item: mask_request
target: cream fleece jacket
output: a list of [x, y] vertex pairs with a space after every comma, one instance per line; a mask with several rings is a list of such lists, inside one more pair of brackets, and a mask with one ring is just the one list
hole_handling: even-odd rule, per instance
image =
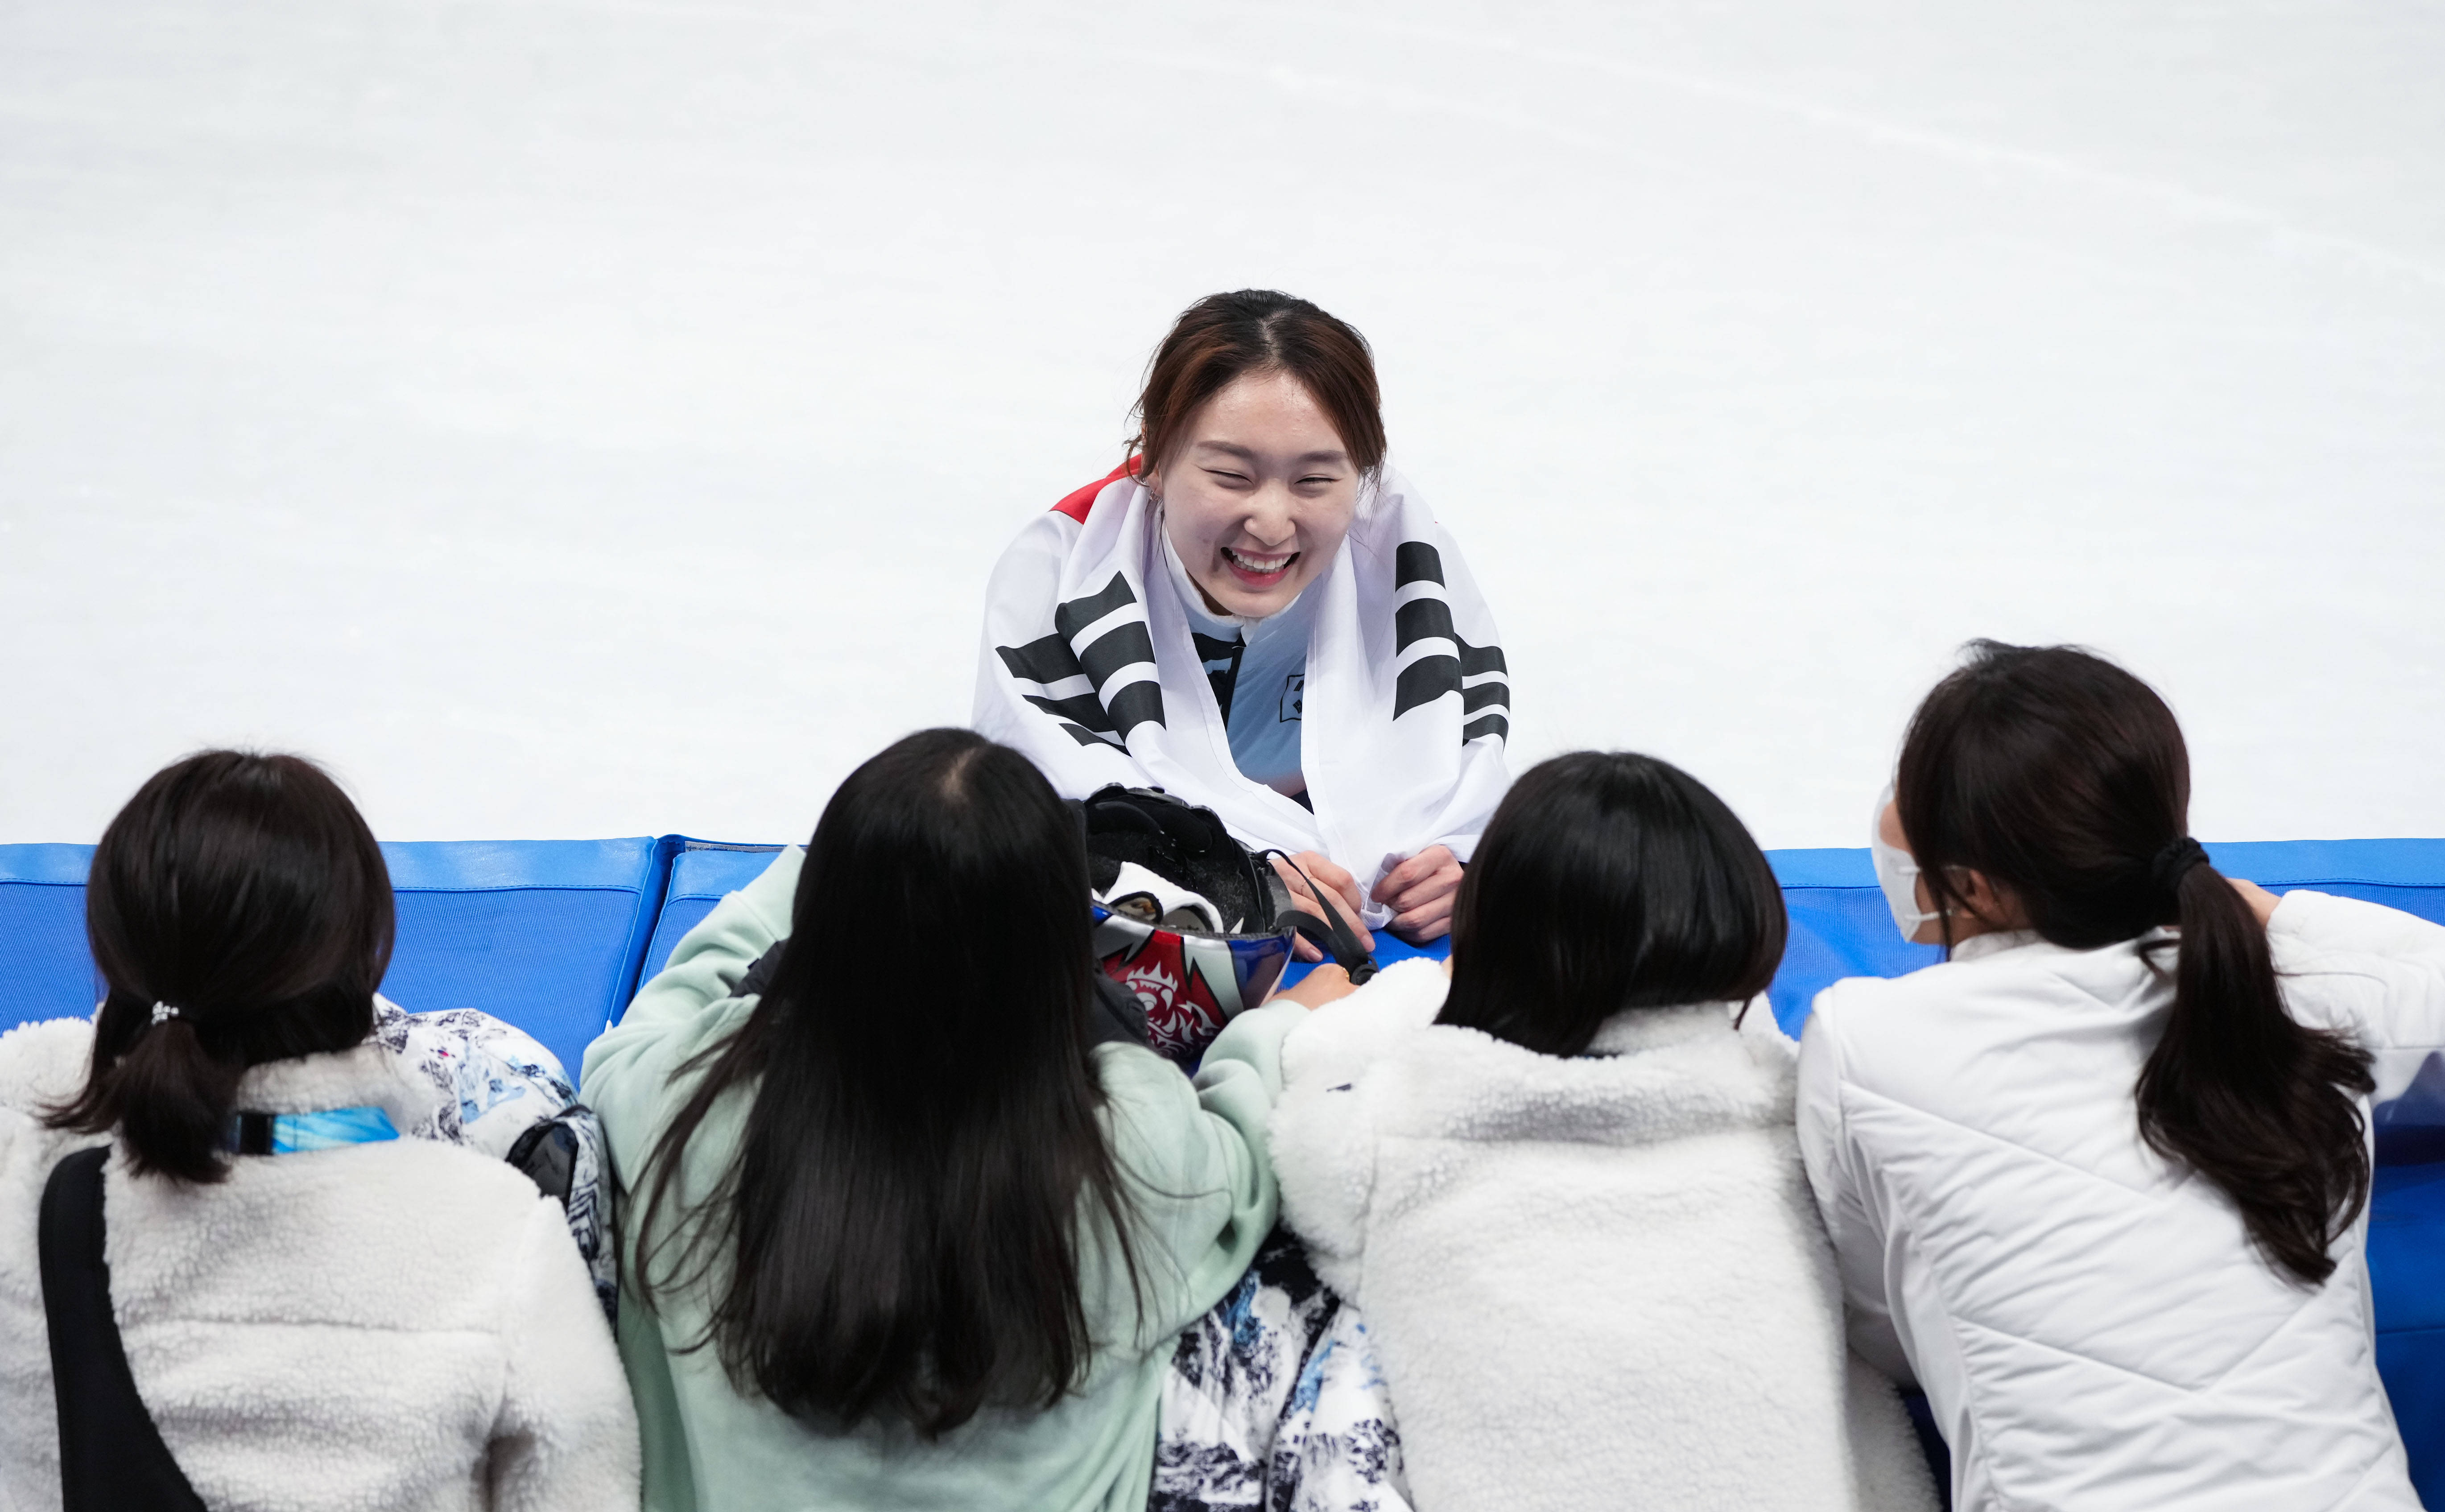
[[1629, 1507], [1712, 1512], [1933, 1512], [1933, 1486], [1892, 1383], [1848, 1353], [1837, 1271], [1802, 1171], [1793, 1129], [1795, 1049], [1760, 1001], [1736, 1031], [1729, 1003], [1623, 1012], [1607, 1022], [1585, 1057], [1545, 1056], [1476, 1031], [1433, 1023], [1448, 985], [1438, 962], [1400, 962], [1294, 1032], [1284, 1045], [1286, 1090], [1271, 1129], [1286, 1220], [1307, 1243], [1320, 1277], [1361, 1308], [1397, 1411], [1413, 1501], [1422, 1512]]
[[[106, 1167], [104, 1209], [112, 1299], [136, 1385], [177, 1464], [213, 1512], [587, 1512], [637, 1504], [636, 1422], [609, 1331], [558, 1205], [510, 1166], [447, 1144], [403, 1138], [311, 1153], [237, 1158], [225, 1183], [196, 1187], [131, 1172], [122, 1149]], [[0, 1036], [0, 1510], [54, 1512], [61, 1506], [56, 1420], [37, 1248], [37, 1214], [45, 1182], [60, 1157], [102, 1141], [44, 1129], [39, 1112], [81, 1084], [90, 1054], [91, 1024], [74, 1019], [28, 1024]], [[256, 1067], [241, 1085], [240, 1107], [273, 1112], [383, 1105], [401, 1128], [432, 1090], [408, 1085], [391, 1054], [373, 1045]]]

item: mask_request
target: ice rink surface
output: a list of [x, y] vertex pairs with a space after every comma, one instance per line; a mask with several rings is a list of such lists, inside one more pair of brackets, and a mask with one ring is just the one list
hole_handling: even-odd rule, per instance
[[1769, 846], [1857, 845], [1911, 705], [1969, 636], [2094, 644], [2152, 679], [2185, 719], [2198, 780], [2193, 828], [2210, 839], [2445, 833], [2445, 9], [2435, 4], [1922, 4], [882, 5], [0, 0], [0, 840], [90, 840], [143, 775], [201, 742], [254, 742], [325, 756], [388, 837], [803, 836], [837, 778], [892, 736], [967, 716], [984, 575], [1024, 519], [1115, 463], [1141, 364], [1177, 309], [1214, 289], [1279, 286], [1350, 318], [1377, 346], [1396, 458], [1459, 536], [1502, 624], [1515, 677], [1514, 765], [1581, 744], [1652, 750], [1717, 785]]

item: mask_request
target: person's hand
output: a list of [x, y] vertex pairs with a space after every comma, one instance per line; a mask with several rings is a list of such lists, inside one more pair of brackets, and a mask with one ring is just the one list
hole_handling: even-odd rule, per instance
[[1396, 865], [1375, 887], [1373, 899], [1395, 911], [1390, 928], [1403, 939], [1421, 944], [1448, 933], [1453, 907], [1464, 869], [1448, 848], [1437, 844]]
[[[1306, 850], [1290, 859], [1297, 863], [1296, 868], [1278, 856], [1273, 858], [1273, 866], [1297, 902], [1308, 912], [1321, 921], [1327, 917], [1299, 871], [1329, 891], [1362, 950], [1372, 953], [1373, 940], [1359, 915], [1364, 899], [1353, 875], [1319, 853]], [[1322, 961], [1324, 955], [1303, 936], [1294, 936], [1295, 959], [1305, 961]]]
[[2268, 925], [2281, 899], [2253, 882], [2236, 878], [2226, 878], [2230, 884], [2249, 906], [2262, 927]]
[[1358, 989], [1349, 980], [1347, 972], [1338, 964], [1327, 962], [1315, 968], [1295, 986], [1275, 995], [1278, 999], [1299, 1002], [1312, 1011], [1347, 996]]

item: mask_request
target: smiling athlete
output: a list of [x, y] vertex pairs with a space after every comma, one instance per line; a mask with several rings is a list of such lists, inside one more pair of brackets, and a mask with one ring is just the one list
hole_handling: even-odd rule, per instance
[[1305, 300], [1251, 289], [1207, 297], [1186, 310], [1155, 354], [1139, 404], [1140, 432], [1124, 465], [1027, 525], [991, 577], [974, 717], [979, 731], [1028, 753], [1066, 797], [1082, 797], [1110, 783], [1155, 787], [1215, 811], [1245, 844], [1285, 851], [1373, 924], [1420, 943], [1446, 934], [1463, 864], [1507, 785], [1508, 675], [1492, 620], [1452, 542], [1416, 494], [1389, 466], [1372, 355], [1357, 331]]

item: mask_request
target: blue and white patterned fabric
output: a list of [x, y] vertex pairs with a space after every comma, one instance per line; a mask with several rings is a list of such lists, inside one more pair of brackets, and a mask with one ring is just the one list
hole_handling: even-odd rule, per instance
[[1383, 1377], [1361, 1316], [1316, 1277], [1297, 1238], [1278, 1228], [1234, 1292], [1189, 1327], [1179, 1343], [1163, 1392], [1149, 1512], [1410, 1512], [1400, 1439]]
[[557, 1058], [533, 1038], [507, 1022], [471, 1008], [412, 1015], [378, 996], [373, 1039], [402, 1058], [405, 1067], [434, 1084], [439, 1093], [431, 1113], [401, 1131], [407, 1136], [459, 1144], [496, 1159], [506, 1159], [521, 1136], [539, 1124], [556, 1120], [573, 1135], [575, 1152], [566, 1207], [569, 1229], [607, 1314], [617, 1305], [616, 1258], [607, 1231], [609, 1215], [603, 1176], [607, 1168], [600, 1121], [578, 1101], [574, 1088]]

